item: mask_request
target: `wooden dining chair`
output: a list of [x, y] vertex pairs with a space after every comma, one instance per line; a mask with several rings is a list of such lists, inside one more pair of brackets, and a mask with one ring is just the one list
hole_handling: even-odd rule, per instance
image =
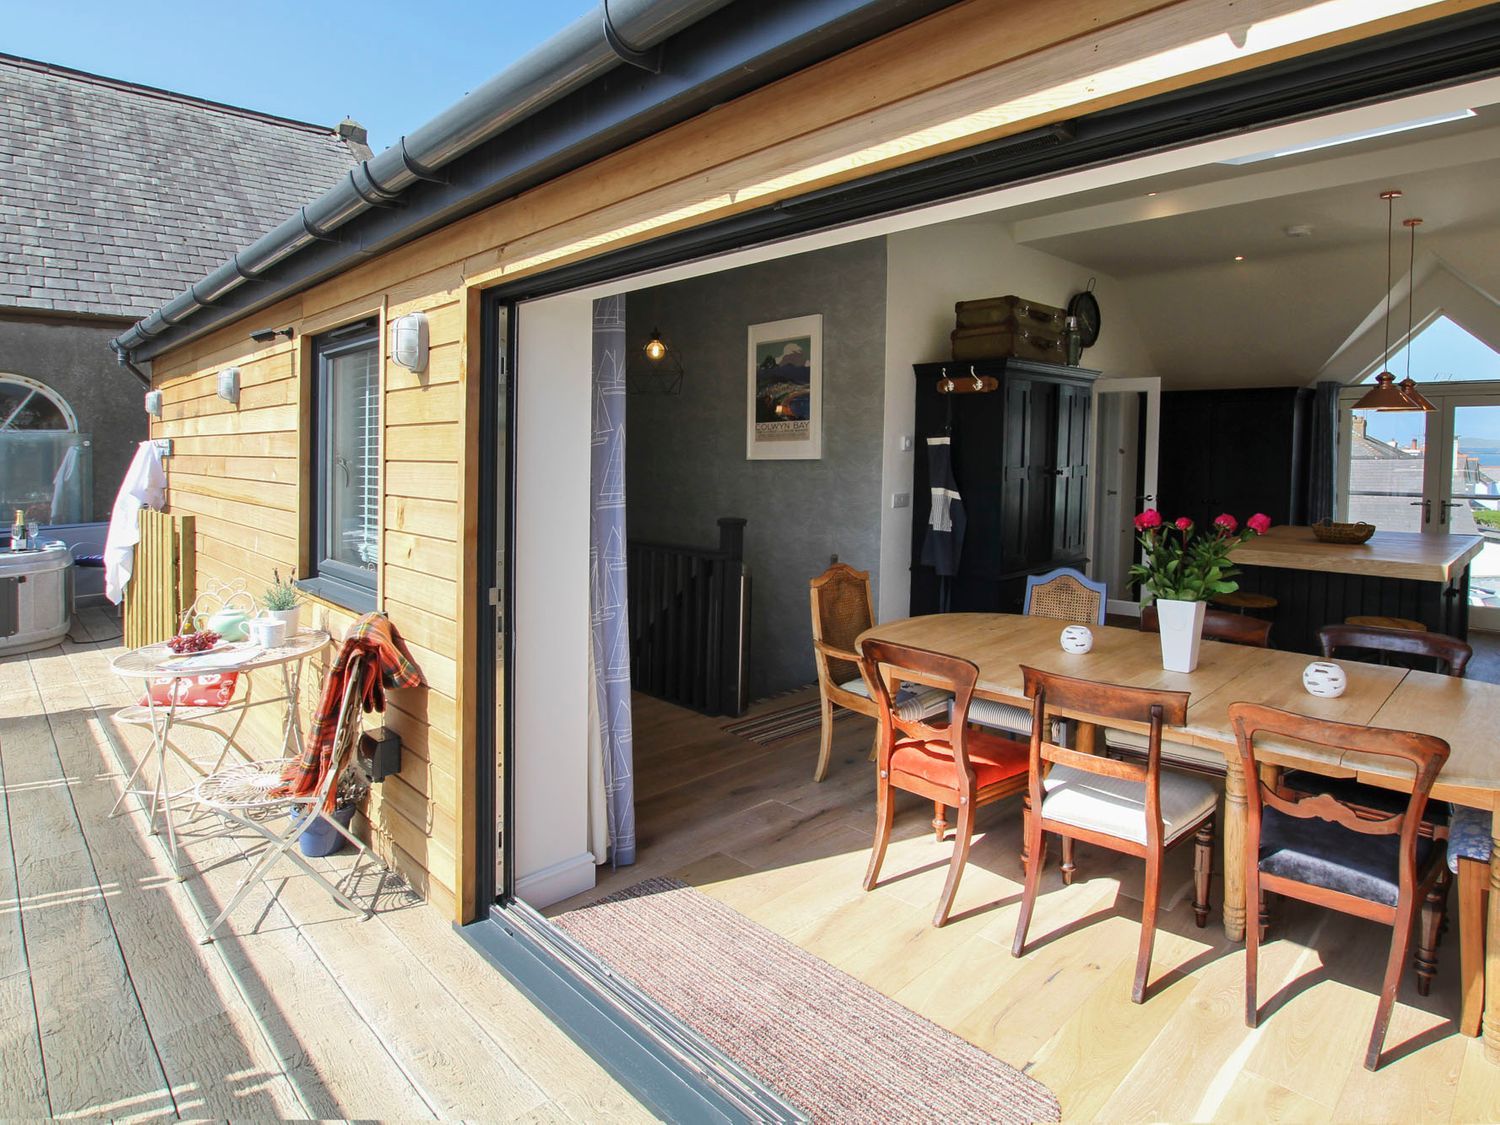
[[[1272, 623], [1266, 620], [1220, 610], [1209, 608], [1205, 611], [1202, 634], [1205, 639], [1260, 648], [1269, 648]], [[1159, 633], [1159, 614], [1154, 604], [1142, 607], [1139, 627], [1142, 632]]]
[[[880, 735], [877, 759], [875, 840], [864, 885], [866, 892], [875, 888], [893, 827], [895, 790], [907, 791], [934, 802], [933, 827], [940, 842], [947, 832], [946, 809], [957, 809], [953, 851], [947, 877], [932, 923], [939, 928], [947, 922], [971, 845], [977, 809], [1026, 790], [1028, 752], [1025, 744], [968, 725], [967, 719], [978, 678], [977, 666], [962, 658], [868, 638], [861, 644], [866, 678], [874, 687], [880, 714]], [[952, 695], [951, 718], [931, 721], [911, 705], [901, 706], [894, 688], [897, 683], [920, 685]]]
[[[1376, 1070], [1420, 909], [1423, 920], [1417, 971], [1435, 970], [1435, 947], [1446, 895], [1431, 894], [1439, 885], [1446, 889], [1447, 866], [1444, 850], [1419, 831], [1430, 790], [1449, 753], [1448, 743], [1434, 736], [1320, 720], [1243, 701], [1228, 706], [1247, 786], [1246, 841], [1246, 902], [1259, 904], [1266, 893], [1275, 893], [1389, 925], [1392, 935], [1376, 1016], [1365, 1058], [1366, 1069]], [[1390, 758], [1411, 764], [1415, 782], [1402, 810], [1377, 816], [1326, 794], [1289, 794], [1276, 783], [1277, 767], [1269, 767], [1264, 777], [1254, 741], [1260, 735], [1343, 752]], [[1246, 1024], [1253, 1029], [1258, 1021], [1257, 980], [1261, 926], [1246, 926]]]
[[1104, 625], [1106, 618], [1107, 588], [1105, 584], [1091, 580], [1074, 568], [1056, 568], [1045, 574], [1027, 576], [1022, 610], [1025, 615], [1051, 618], [1080, 624]]
[[[842, 563], [835, 563], [809, 582], [814, 659], [821, 706], [820, 745], [813, 781], [820, 782], [826, 777], [831, 759], [835, 708], [841, 707], [878, 721], [872, 741], [872, 759], [879, 739], [879, 709], [860, 671], [861, 656], [854, 650], [858, 636], [874, 624], [869, 574]], [[921, 712], [932, 716], [947, 709], [948, 696], [940, 691], [908, 692], [901, 702], [919, 699]]]
[[[1146, 869], [1144, 907], [1131, 1000], [1140, 1004], [1145, 997], [1154, 940], [1164, 852], [1192, 838], [1195, 847], [1193, 908], [1197, 927], [1205, 927], [1208, 918], [1216, 789], [1203, 778], [1161, 767], [1162, 730], [1185, 725], [1189, 693], [1127, 687], [1056, 675], [1023, 665], [1024, 689], [1033, 706], [1028, 775], [1030, 812], [1027, 818], [1025, 884], [1012, 953], [1022, 955], [1044, 864], [1047, 835], [1059, 835], [1067, 850], [1075, 839], [1145, 859]], [[1145, 766], [1058, 746], [1047, 739], [1051, 709], [1086, 714], [1106, 728], [1113, 722], [1148, 726], [1148, 751]]]
[[1460, 1033], [1472, 1037], [1479, 1036], [1485, 996], [1484, 952], [1486, 943], [1488, 902], [1490, 892], [1492, 837], [1492, 812], [1455, 805], [1446, 849], [1449, 870], [1458, 886], [1461, 998]]
[[[1048, 618], [1078, 624], [1104, 626], [1106, 618], [1107, 590], [1105, 584], [1093, 581], [1074, 568], [1056, 568], [1046, 574], [1027, 576], [1022, 612], [1027, 616]], [[993, 700], [976, 700], [969, 718], [972, 723], [1021, 739], [1029, 737], [1030, 711], [1026, 708]]]
[[[1323, 625], [1317, 634], [1323, 658], [1332, 658], [1341, 651], [1356, 650], [1374, 654], [1429, 658], [1455, 678], [1463, 676], [1473, 651], [1467, 643], [1447, 635], [1427, 632], [1345, 624]], [[1286, 770], [1280, 782], [1285, 790], [1298, 793], [1327, 793], [1364, 815], [1385, 816], [1396, 813], [1405, 806], [1404, 795], [1348, 777], [1331, 778], [1306, 770]], [[1441, 842], [1448, 838], [1451, 809], [1447, 802], [1435, 800], [1426, 803], [1420, 827], [1421, 834]], [[1419, 993], [1427, 996], [1431, 977], [1419, 977]]]
[[1473, 655], [1472, 647], [1458, 638], [1428, 631], [1379, 627], [1344, 623], [1321, 626], [1317, 633], [1320, 648], [1324, 659], [1332, 658], [1341, 650], [1357, 650], [1376, 655], [1384, 662], [1392, 656], [1398, 656], [1432, 660], [1439, 672], [1462, 678]]

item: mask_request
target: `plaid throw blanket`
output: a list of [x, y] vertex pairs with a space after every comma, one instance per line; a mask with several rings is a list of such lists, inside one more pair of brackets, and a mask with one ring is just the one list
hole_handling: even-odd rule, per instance
[[[358, 669], [360, 681], [356, 690], [364, 713], [385, 711], [385, 689], [422, 686], [422, 674], [405, 652], [394, 626], [382, 615], [372, 613], [362, 616], [348, 633], [336, 661], [326, 677], [320, 702], [299, 759], [288, 762], [282, 773], [282, 785], [272, 792], [274, 796], [309, 796], [317, 791], [332, 766], [336, 748], [334, 743], [352, 659], [357, 655], [365, 657]], [[326, 810], [331, 811], [336, 798], [336, 785], [329, 788]]]

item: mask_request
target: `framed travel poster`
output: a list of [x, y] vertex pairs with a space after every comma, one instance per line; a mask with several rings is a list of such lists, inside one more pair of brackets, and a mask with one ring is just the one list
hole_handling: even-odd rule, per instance
[[814, 315], [748, 326], [747, 427], [747, 459], [821, 459], [822, 399], [822, 316]]

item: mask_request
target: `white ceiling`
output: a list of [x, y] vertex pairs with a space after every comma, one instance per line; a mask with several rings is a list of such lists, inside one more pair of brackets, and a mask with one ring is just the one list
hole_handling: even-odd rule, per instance
[[[1500, 293], [1500, 111], [1485, 106], [1470, 119], [1253, 164], [1212, 164], [1003, 211], [1015, 242], [1123, 281], [1129, 309], [1167, 386], [1297, 385], [1356, 370], [1379, 353], [1352, 363], [1349, 353], [1371, 345], [1357, 333], [1384, 329], [1373, 313], [1385, 298], [1387, 207], [1378, 194], [1391, 187], [1406, 193], [1395, 202], [1394, 295], [1404, 302], [1408, 242], [1400, 219], [1417, 215], [1424, 220], [1418, 231], [1419, 279], [1438, 265], [1487, 296]], [[1417, 320], [1426, 315], [1424, 288], [1418, 284]], [[1286, 229], [1302, 224], [1312, 229], [1302, 237], [1289, 237]], [[1397, 322], [1405, 328], [1405, 304], [1397, 309]]]

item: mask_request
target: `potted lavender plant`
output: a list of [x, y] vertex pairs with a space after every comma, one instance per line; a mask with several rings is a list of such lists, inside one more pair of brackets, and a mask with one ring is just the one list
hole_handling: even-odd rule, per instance
[[282, 621], [285, 625], [286, 637], [290, 638], [296, 634], [299, 628], [302, 597], [293, 579], [281, 580], [278, 570], [273, 570], [273, 584], [269, 586], [261, 598], [261, 605], [268, 617]]

